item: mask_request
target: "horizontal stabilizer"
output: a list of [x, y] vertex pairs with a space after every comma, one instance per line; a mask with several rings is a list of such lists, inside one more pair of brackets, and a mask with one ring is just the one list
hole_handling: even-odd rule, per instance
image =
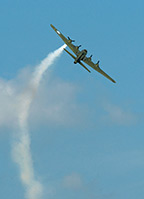
[[76, 59], [77, 58], [68, 51], [69, 50], [63, 49], [72, 57], [74, 58], [72, 59]]
[[92, 72], [81, 62], [77, 62], [82, 66], [90, 73]]

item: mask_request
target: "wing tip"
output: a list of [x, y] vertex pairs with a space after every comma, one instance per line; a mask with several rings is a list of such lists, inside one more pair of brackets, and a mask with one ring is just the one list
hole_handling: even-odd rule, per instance
[[53, 25], [51, 24], [50, 25], [53, 29]]
[[114, 80], [111, 81], [114, 83], [116, 83], [116, 81]]

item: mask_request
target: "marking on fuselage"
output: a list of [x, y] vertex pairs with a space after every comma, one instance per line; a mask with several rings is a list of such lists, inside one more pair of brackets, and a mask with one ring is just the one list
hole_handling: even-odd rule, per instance
[[62, 34], [58, 31], [57, 29], [57, 33], [60, 34]]

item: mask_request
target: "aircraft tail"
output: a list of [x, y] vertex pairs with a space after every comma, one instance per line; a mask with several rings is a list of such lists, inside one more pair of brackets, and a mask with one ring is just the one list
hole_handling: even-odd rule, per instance
[[[81, 62], [77, 62], [82, 66], [89, 72], [92, 72]], [[76, 57], [68, 51], [65, 49], [64, 49], [72, 58], [76, 60]], [[75, 61], [74, 63], [76, 63]]]
[[68, 51], [69, 50], [63, 49], [74, 59], [76, 59], [76, 57]]

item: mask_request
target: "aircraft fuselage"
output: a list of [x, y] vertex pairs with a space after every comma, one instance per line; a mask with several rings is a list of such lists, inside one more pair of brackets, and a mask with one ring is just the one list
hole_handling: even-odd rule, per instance
[[85, 49], [81, 51], [77, 56], [74, 62], [74, 64], [78, 63], [86, 57], [87, 51], [86, 49]]

